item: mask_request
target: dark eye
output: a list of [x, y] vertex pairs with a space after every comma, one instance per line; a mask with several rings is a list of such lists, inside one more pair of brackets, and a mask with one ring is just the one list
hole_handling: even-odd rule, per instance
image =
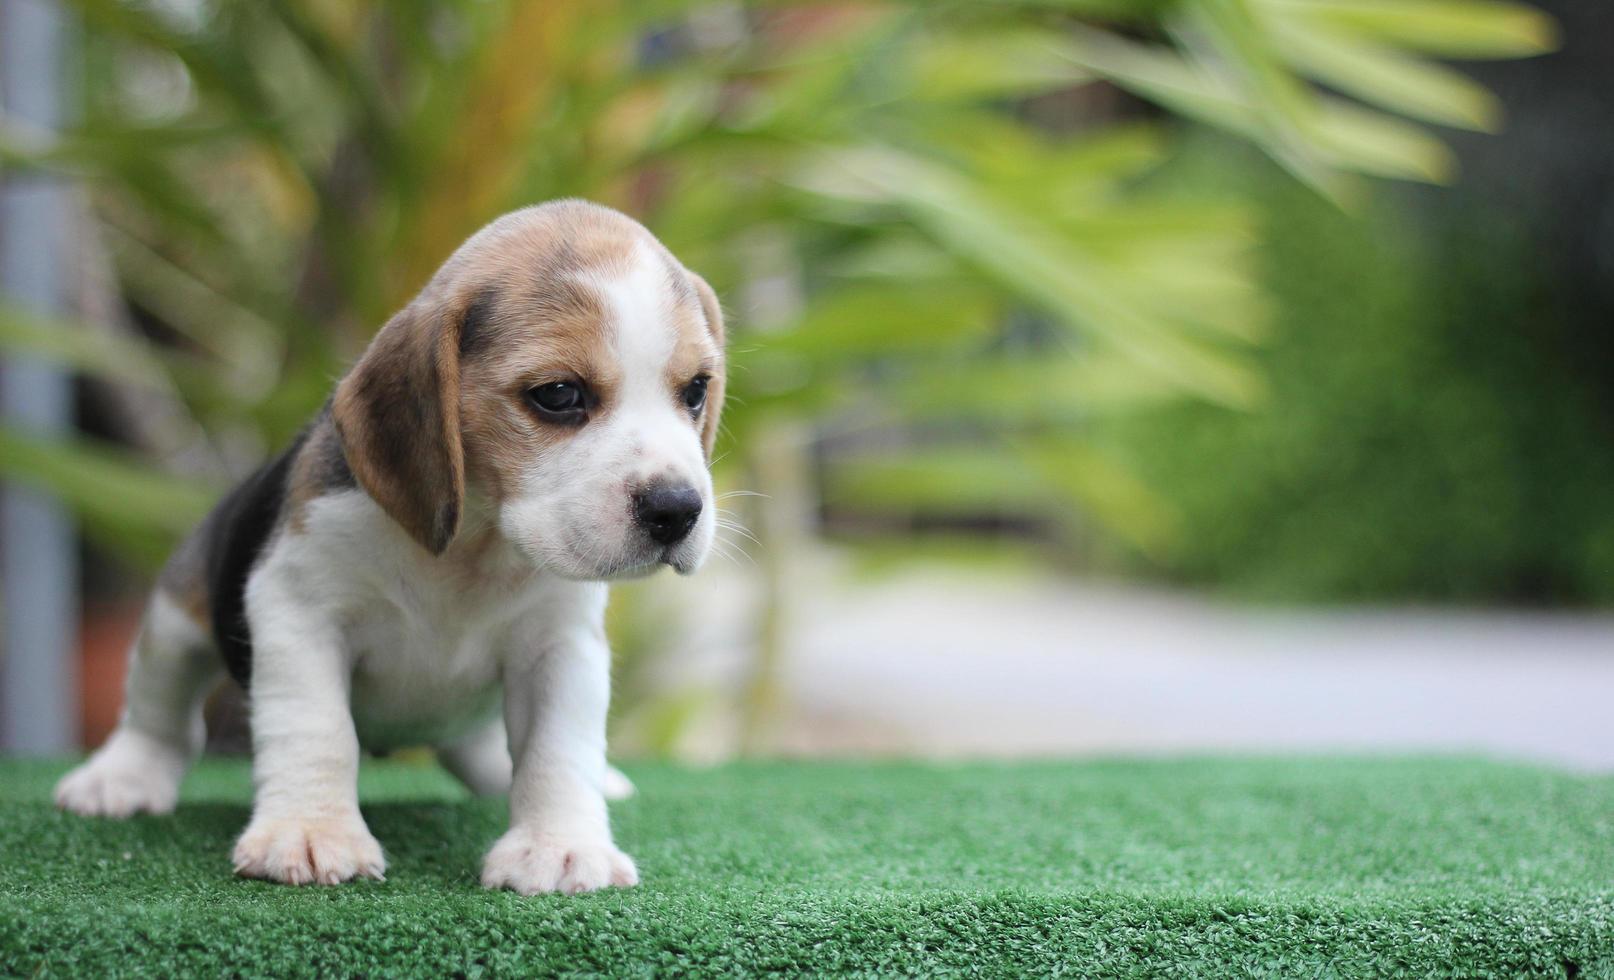
[[527, 390], [526, 397], [539, 413], [553, 421], [578, 421], [586, 407], [586, 394], [582, 385], [575, 382], [552, 382]]
[[681, 397], [684, 404], [693, 412], [698, 412], [705, 402], [709, 378], [702, 376], [694, 379], [684, 388]]

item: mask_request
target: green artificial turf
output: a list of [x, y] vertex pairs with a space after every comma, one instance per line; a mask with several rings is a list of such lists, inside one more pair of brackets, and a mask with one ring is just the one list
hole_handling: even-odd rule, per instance
[[633, 769], [641, 795], [613, 809], [619, 843], [639, 860], [641, 887], [573, 898], [485, 892], [476, 884], [481, 855], [504, 826], [503, 800], [469, 800], [437, 769], [367, 762], [361, 784], [368, 822], [390, 855], [387, 881], [296, 889], [231, 877], [229, 847], [246, 820], [250, 779], [244, 763], [209, 760], [191, 778], [175, 816], [106, 823], [55, 813], [46, 801], [61, 764], [0, 763], [0, 974], [71, 976], [275, 975], [468, 976], [576, 972], [622, 974], [793, 971], [895, 974], [1411, 976], [1614, 976], [1614, 780], [1470, 760], [1192, 760], [937, 766], [910, 764], [745, 764], [700, 771], [650, 765]]

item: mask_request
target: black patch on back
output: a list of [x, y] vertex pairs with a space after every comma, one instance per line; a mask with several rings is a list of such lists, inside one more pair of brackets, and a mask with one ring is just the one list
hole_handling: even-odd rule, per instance
[[212, 629], [216, 643], [230, 674], [245, 689], [250, 684], [252, 657], [250, 629], [245, 613], [244, 593], [248, 578], [281, 518], [293, 461], [309, 435], [306, 430], [298, 435], [291, 446], [235, 487], [209, 515], [205, 534], [208, 541], [206, 573]]
[[465, 310], [461, 326], [458, 345], [459, 353], [462, 358], [473, 356], [484, 348], [490, 339], [489, 323], [497, 298], [497, 290], [491, 286], [480, 291]]

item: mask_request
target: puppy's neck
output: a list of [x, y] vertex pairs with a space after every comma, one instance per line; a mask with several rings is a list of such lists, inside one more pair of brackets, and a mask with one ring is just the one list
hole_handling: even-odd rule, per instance
[[476, 487], [467, 487], [460, 528], [446, 549], [435, 559], [435, 563], [446, 572], [485, 584], [496, 583], [517, 584], [528, 582], [541, 572], [503, 537], [499, 527], [496, 504]]

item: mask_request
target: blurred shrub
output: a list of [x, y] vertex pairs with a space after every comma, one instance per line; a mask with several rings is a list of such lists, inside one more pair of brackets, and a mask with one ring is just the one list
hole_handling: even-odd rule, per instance
[[[1236, 199], [1156, 198], [1141, 179], [1168, 157], [1168, 131], [1118, 112], [1120, 90], [1249, 140], [1308, 186], [1339, 200], [1361, 193], [1356, 174], [1439, 181], [1450, 175], [1450, 152], [1420, 121], [1484, 131], [1497, 123], [1494, 98], [1435, 58], [1524, 56], [1552, 47], [1552, 23], [1528, 6], [1484, 0], [1084, 0], [982, 4], [614, 2], [271, 3], [74, 0], [84, 28], [83, 99], [72, 130], [44, 135], [0, 119], [0, 164], [69, 174], [90, 190], [99, 247], [132, 322], [120, 331], [31, 322], [0, 306], [0, 345], [60, 361], [146, 398], [119, 431], [142, 455], [133, 461], [95, 440], [36, 446], [11, 433], [0, 475], [47, 485], [85, 513], [104, 544], [150, 563], [197, 515], [197, 480], [216, 486], [291, 436], [367, 338], [465, 236], [505, 209], [564, 195], [588, 196], [632, 211], [716, 286], [736, 314], [730, 428], [739, 466], [772, 420], [932, 428], [970, 423], [950, 445], [893, 445], [881, 472], [840, 475], [851, 494], [1012, 496], [1044, 513], [1087, 514], [1148, 547], [1162, 531], [1146, 492], [1084, 444], [1083, 416], [1176, 397], [1251, 405], [1263, 387], [1246, 354], [1260, 336], [1265, 306], [1249, 272], [1250, 223]], [[168, 480], [170, 505], [106, 513], [104, 487], [119, 477], [148, 501]], [[1063, 98], [1060, 126], [1036, 123], [1035, 99]], [[1015, 326], [1029, 310], [1040, 333], [1029, 345]]]
[[1553, 269], [1544, 268], [1524, 230], [1471, 195], [1436, 201], [1392, 194], [1355, 216], [1326, 205], [1241, 151], [1222, 145], [1197, 155], [1190, 181], [1235, 184], [1259, 209], [1262, 277], [1278, 309], [1272, 337], [1260, 354], [1272, 387], [1265, 403], [1244, 412], [1182, 402], [1102, 421], [1096, 438], [1154, 489], [1176, 516], [1174, 540], [1159, 566], [1185, 580], [1217, 584], [1242, 594], [1282, 600], [1431, 600], [1573, 602], [1614, 600], [1614, 512], [1607, 504], [1614, 468], [1592, 396], [1570, 364], [1577, 352], [1557, 335]]
[[[1440, 59], [1524, 57], [1553, 47], [1553, 23], [1527, 5], [1491, 0], [1012, 0], [988, 4], [801, 2], [446, 0], [436, 3], [71, 0], [83, 26], [83, 100], [71, 130], [45, 135], [0, 118], [0, 165], [69, 175], [86, 191], [84, 248], [109, 269], [100, 300], [70, 322], [42, 323], [0, 305], [0, 347], [58, 361], [120, 395], [111, 436], [44, 445], [21, 432], [0, 433], [0, 476], [46, 486], [79, 510], [99, 544], [151, 567], [214, 491], [291, 437], [365, 342], [467, 235], [502, 211], [559, 196], [585, 196], [632, 212], [714, 285], [732, 312], [732, 370], [719, 477], [796, 497], [795, 469], [766, 458], [791, 431], [864, 442], [864, 454], [825, 462], [828, 501], [893, 517], [931, 508], [998, 511], [1063, 541], [1099, 525], [1148, 554], [1163, 554], [1174, 530], [1144, 482], [1100, 450], [1095, 420], [1180, 400], [1257, 406], [1266, 385], [1254, 362], [1269, 306], [1250, 265], [1259, 233], [1238, 194], [1162, 188], [1148, 179], [1171, 158], [1176, 119], [1191, 119], [1258, 147], [1281, 168], [1286, 193], [1312, 212], [1365, 196], [1368, 176], [1441, 183], [1452, 175], [1451, 153], [1425, 123], [1489, 133], [1499, 121], [1494, 97]], [[765, 581], [752, 703], [765, 705], [785, 601], [762, 519], [758, 577]], [[631, 654], [662, 636], [617, 604], [618, 651]], [[699, 705], [675, 698], [646, 726], [659, 744]], [[1275, 382], [1295, 367], [1274, 355]]]

